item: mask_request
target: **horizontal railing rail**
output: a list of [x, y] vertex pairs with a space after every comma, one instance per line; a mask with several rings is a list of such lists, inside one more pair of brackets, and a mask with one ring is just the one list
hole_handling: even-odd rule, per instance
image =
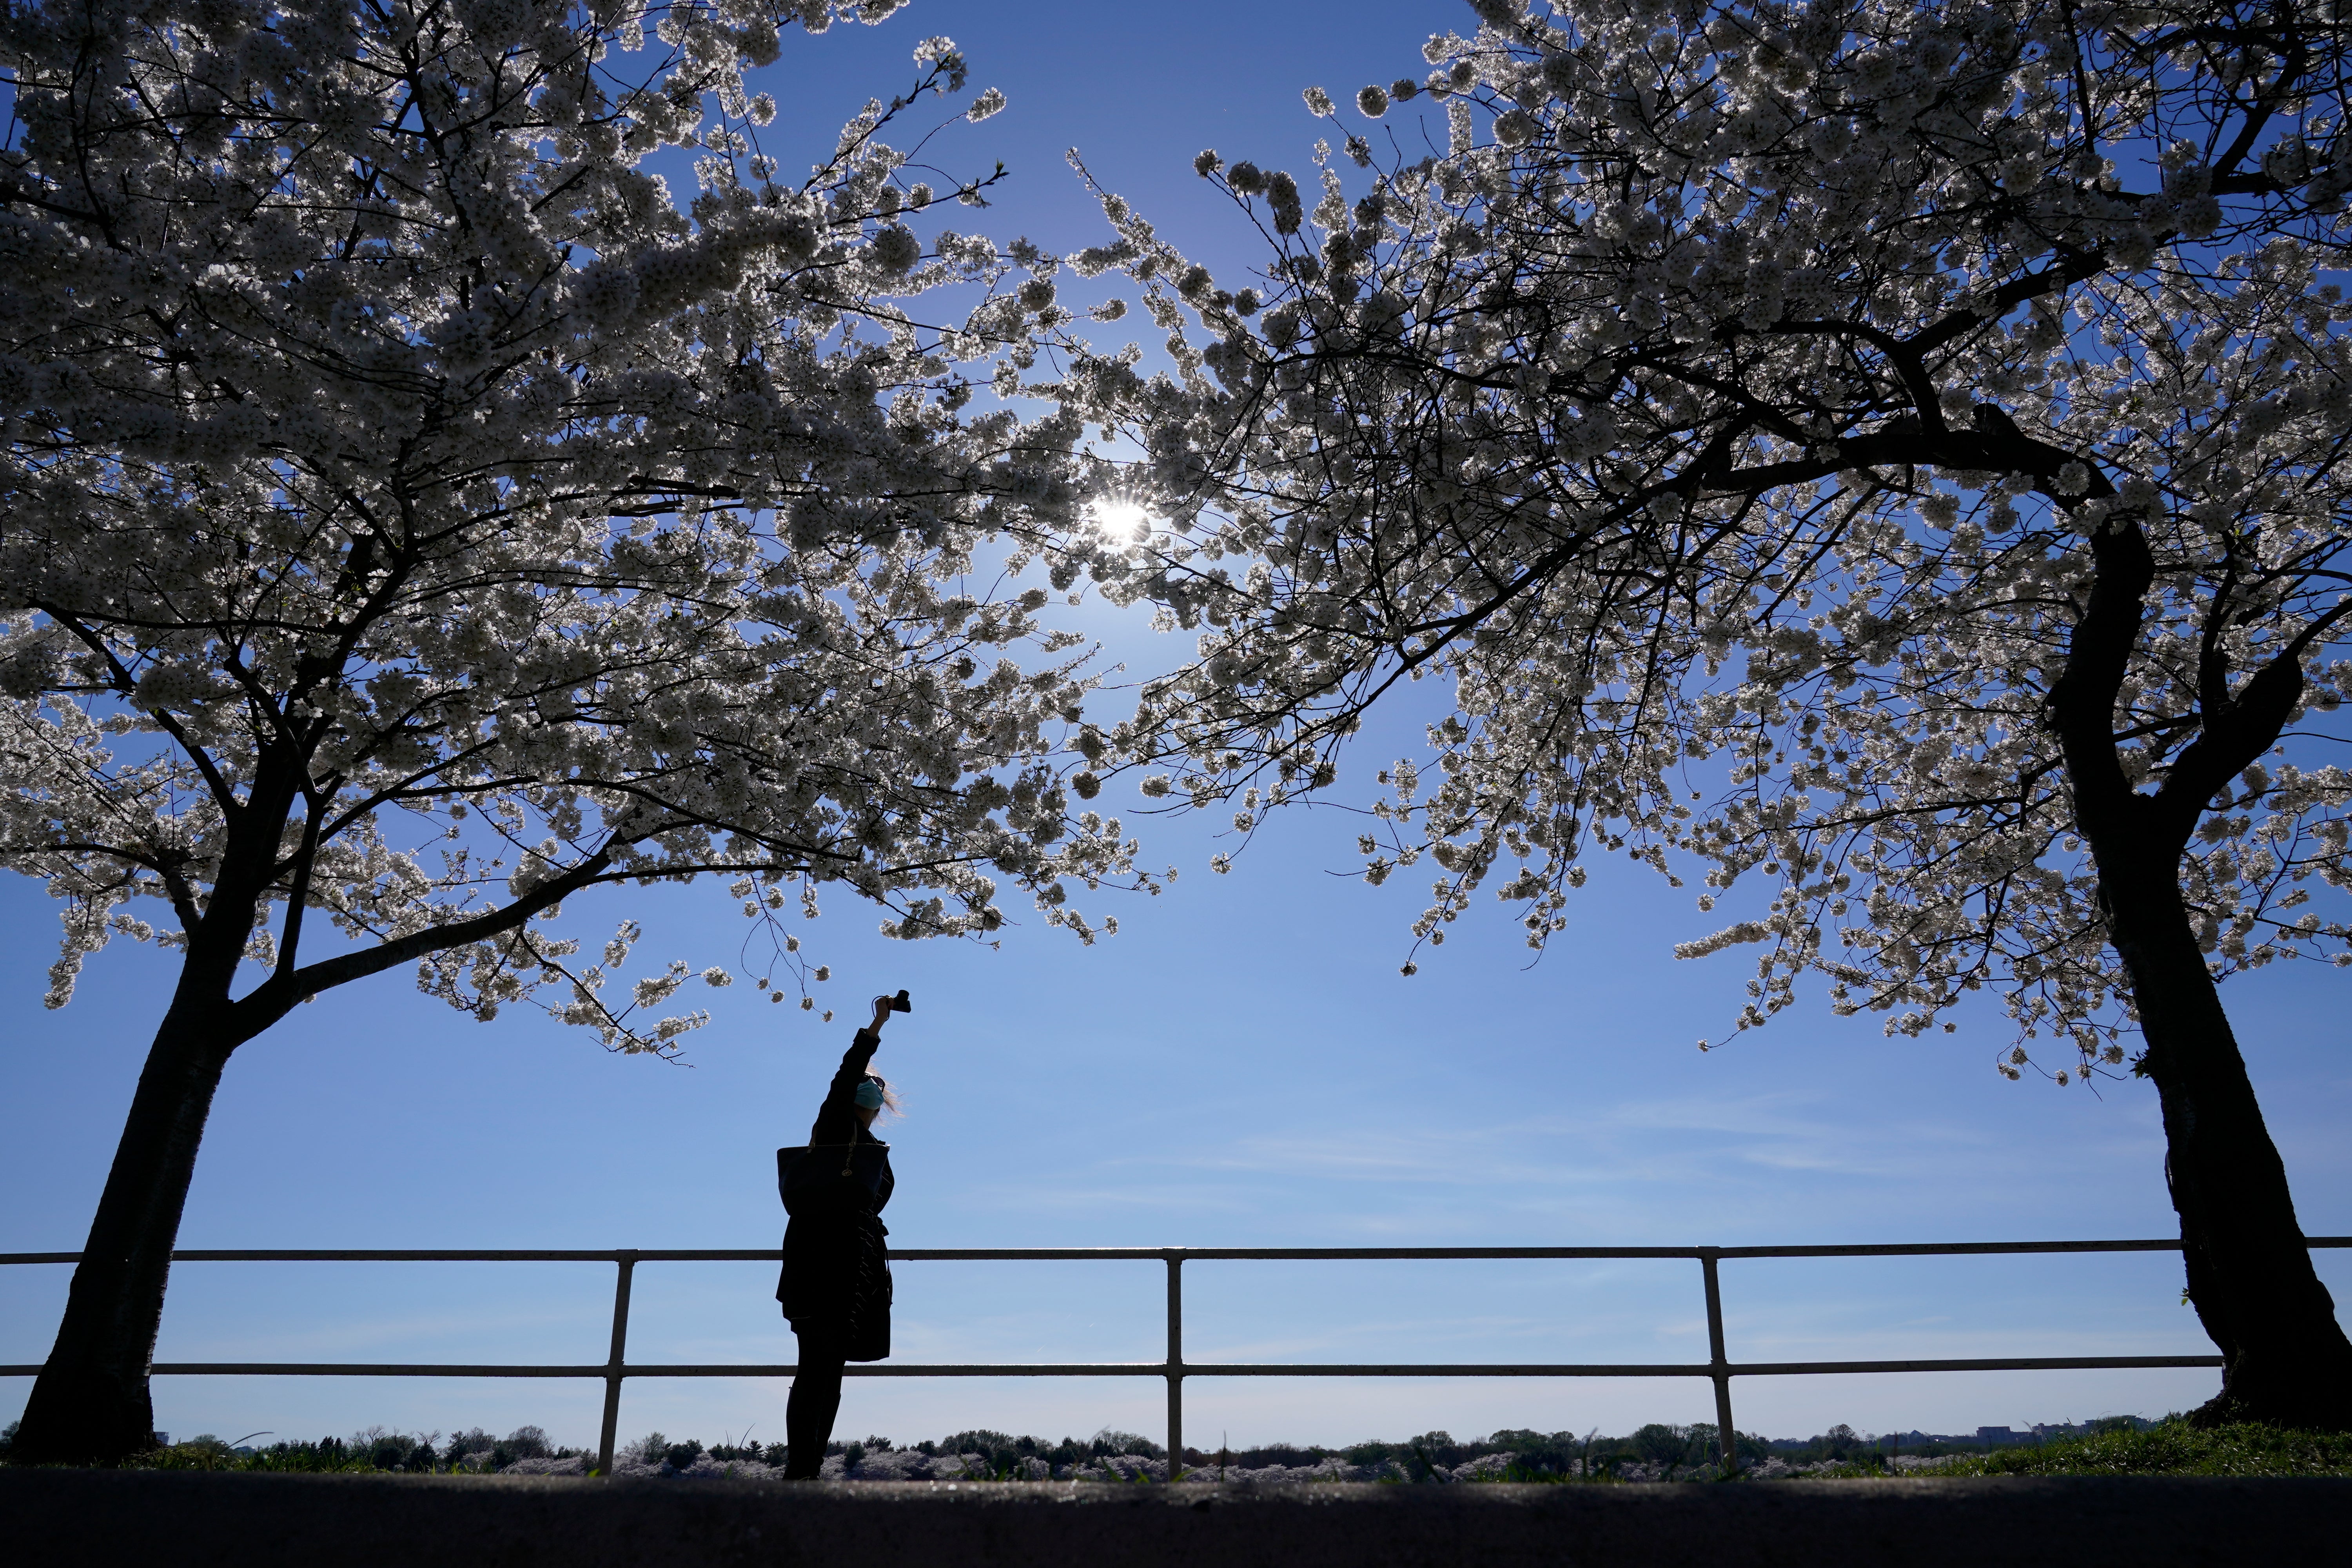
[[[1853, 1244], [1727, 1247], [1009, 1247], [891, 1249], [892, 1261], [1160, 1261], [1167, 1267], [1167, 1358], [1159, 1362], [1006, 1363], [855, 1363], [843, 1371], [858, 1377], [1150, 1376], [1167, 1380], [1171, 1475], [1182, 1461], [1182, 1383], [1188, 1377], [1697, 1377], [1714, 1384], [1720, 1458], [1732, 1463], [1734, 1438], [1729, 1387], [1734, 1377], [1950, 1372], [2210, 1368], [2223, 1364], [2220, 1355], [2026, 1357], [1734, 1363], [1727, 1355], [1717, 1265], [1724, 1260], [2155, 1252], [2180, 1250], [2177, 1238], [2023, 1242]], [[1685, 1260], [1702, 1265], [1711, 1354], [1705, 1363], [1187, 1363], [1181, 1356], [1181, 1266], [1185, 1261], [1408, 1260]], [[599, 1379], [606, 1384], [598, 1468], [611, 1471], [622, 1384], [632, 1377], [792, 1377], [795, 1364], [629, 1363], [625, 1356], [634, 1269], [641, 1262], [779, 1262], [777, 1248], [570, 1249], [566, 1248], [435, 1249], [268, 1248], [175, 1250], [173, 1262], [590, 1262], [618, 1267], [609, 1359], [601, 1363], [155, 1363], [154, 1375], [308, 1375]], [[0, 1253], [0, 1266], [78, 1263], [79, 1252]], [[2306, 1237], [2312, 1248], [2352, 1247], [2352, 1237]], [[37, 1375], [38, 1364], [0, 1364], [0, 1376]]]
[[[1720, 1247], [1156, 1247], [892, 1248], [888, 1255], [893, 1261], [1263, 1260], [1516, 1260], [1750, 1258], [2179, 1251], [2178, 1238], [2014, 1242], [1856, 1244]], [[193, 1249], [173, 1252], [173, 1262], [286, 1261], [537, 1261], [541, 1262], [698, 1261], [778, 1262], [778, 1247], [701, 1249], [322, 1249], [319, 1248]], [[0, 1253], [0, 1265], [79, 1262], [79, 1252]], [[2352, 1247], [2352, 1237], [2305, 1237], [2312, 1248]]]

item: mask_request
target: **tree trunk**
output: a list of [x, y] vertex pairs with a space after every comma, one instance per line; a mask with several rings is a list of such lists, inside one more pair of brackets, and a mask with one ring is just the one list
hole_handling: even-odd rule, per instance
[[[2298, 649], [2284, 648], [2232, 692], [2226, 667], [2209, 658], [2200, 674], [2199, 735], [2172, 760], [2156, 794], [2144, 794], [2126, 772], [2116, 739], [2117, 698], [2138, 637], [2157, 562], [2138, 521], [2092, 532], [2093, 582], [2050, 704], [2074, 796], [2076, 824], [2092, 847], [2110, 940], [2124, 968], [2147, 1047], [2138, 1069], [2157, 1084], [2167, 1138], [2166, 1179], [2180, 1225], [2189, 1297], [2225, 1362], [2221, 1393], [2195, 1414], [2201, 1425], [2243, 1421], [2336, 1429], [2352, 1426], [2352, 1347], [2309, 1258], [2280, 1156], [2272, 1142], [2179, 888], [2182, 858], [2198, 821], [2218, 793], [2275, 742], [2304, 689]], [[2221, 617], [2229, 607], [2218, 598], [2210, 614]]]
[[2113, 942], [2126, 970], [2147, 1047], [2141, 1068], [2158, 1088], [2168, 1145], [2166, 1175], [2180, 1226], [2189, 1295], [2204, 1328], [2225, 1358], [2221, 1391], [2193, 1415], [2200, 1426], [2243, 1420], [2330, 1430], [2352, 1427], [2352, 1345], [2315, 1269], [2297, 1221], [2283, 1162], [2267, 1131], [2243, 1061], [2179, 892], [2178, 854], [2148, 845], [2139, 853], [2099, 857]]
[[[289, 916], [277, 973], [242, 999], [229, 994], [262, 900], [282, 870], [278, 858], [299, 767], [282, 758], [261, 771], [240, 815], [233, 818], [219, 876], [203, 914], [189, 920], [186, 953], [173, 998], [152, 1044], [70, 1290], [53, 1350], [36, 1383], [9, 1456], [16, 1463], [109, 1464], [153, 1446], [153, 1422], [148, 1380], [176, 1236], [208, 1112], [226, 1062], [238, 1046], [273, 1026], [302, 997], [381, 972], [430, 952], [508, 931], [606, 873], [614, 843], [505, 906], [293, 971], [299, 921]], [[293, 900], [301, 900], [317, 840], [306, 837], [291, 881]]]
[[174, 1002], [152, 1045], [105, 1186], [71, 1283], [68, 1300], [52, 1352], [36, 1382], [10, 1453], [13, 1463], [110, 1463], [153, 1446], [153, 1417], [148, 1381], [173, 1247], [208, 1110], [236, 1039], [230, 1037], [225, 1005]]

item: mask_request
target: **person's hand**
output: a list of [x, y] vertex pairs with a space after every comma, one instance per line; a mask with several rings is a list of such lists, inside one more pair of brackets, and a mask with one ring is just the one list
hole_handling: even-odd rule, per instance
[[874, 1016], [868, 1027], [870, 1033], [878, 1034], [893, 1011], [892, 997], [882, 995], [873, 998]]

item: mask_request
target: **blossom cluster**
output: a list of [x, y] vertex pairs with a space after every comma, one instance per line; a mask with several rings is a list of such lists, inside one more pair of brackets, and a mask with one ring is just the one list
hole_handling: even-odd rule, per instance
[[[897, 0], [82, 0], [13, 6], [0, 21], [16, 127], [0, 157], [0, 865], [44, 878], [66, 911], [50, 1004], [65, 1002], [83, 958], [118, 934], [182, 946], [223, 995], [240, 955], [270, 968], [270, 1008], [393, 963], [415, 964], [421, 987], [483, 1017], [527, 998], [627, 1049], [668, 1049], [700, 1013], [644, 1022], [691, 976], [685, 963], [605, 996], [637, 933], [628, 921], [594, 963], [545, 925], [582, 889], [718, 875], [796, 966], [791, 922], [837, 887], [883, 906], [893, 935], [989, 933], [1004, 922], [1000, 878], [1057, 925], [1093, 936], [1068, 888], [1129, 875], [1133, 848], [1118, 822], [1072, 809], [1057, 750], [1093, 684], [1076, 637], [1040, 622], [1045, 594], [999, 588], [1080, 504], [1070, 423], [970, 406], [1055, 318], [1023, 305], [989, 241], [914, 227], [930, 207], [979, 201], [987, 178], [935, 192], [884, 138], [896, 121], [965, 87], [966, 62], [947, 38], [923, 42], [909, 90], [868, 105], [805, 181], [783, 184], [757, 141], [774, 107], [743, 75], [779, 58], [779, 26], [884, 18]], [[643, 162], [660, 147], [698, 149], [697, 191], [681, 204]], [[979, 301], [959, 322], [919, 325], [901, 301], [953, 285]], [[304, 909], [350, 939], [334, 958], [297, 959]]]
[[[2213, 973], [2308, 953], [2347, 959], [2346, 916], [2306, 907], [2315, 889], [2345, 889], [2352, 776], [2297, 736], [2339, 736], [2349, 490], [2337, 453], [2352, 403], [2344, 295], [2323, 274], [2343, 245], [2352, 152], [2339, 30], [2253, 5], [1641, 0], [1480, 1], [1478, 31], [1432, 37], [1425, 74], [1354, 94], [1366, 132], [1318, 144], [1309, 214], [1295, 180], [1209, 151], [1194, 163], [1263, 227], [1269, 260], [1250, 288], [1223, 289], [1114, 195], [1103, 200], [1117, 239], [1077, 258], [1140, 281], [1177, 370], [1155, 380], [1107, 358], [1075, 363], [1065, 395], [1084, 417], [1125, 427], [1148, 456], [1122, 481], [1164, 523], [1129, 543], [1073, 539], [1061, 560], [1200, 641], [1102, 749], [1171, 804], [1268, 805], [1327, 785], [1367, 706], [1405, 682], [1451, 683], [1424, 753], [1382, 771], [1362, 847], [1369, 882], [1428, 860], [1439, 873], [1414, 935], [1433, 944], [1490, 882], [1541, 948], [1597, 854], [1705, 876], [1700, 908], [1742, 916], [1685, 953], [1765, 944], [1742, 1028], [1790, 1004], [1798, 974], [1824, 974], [1840, 1010], [1877, 1009], [1901, 1035], [1932, 1028], [1969, 991], [2004, 994], [2021, 1039], [1997, 1065], [2015, 1077], [2038, 1035], [2061, 1041], [2057, 1082], [2116, 1066], [2130, 1004], [2099, 888], [2137, 854], [2179, 855], [2179, 889]], [[2132, 601], [2111, 668], [2112, 720], [2069, 742], [2058, 719], [2095, 591]], [[2093, 830], [2082, 794], [2111, 773], [2167, 834]], [[2269, 736], [2242, 743], [2254, 698], [2293, 686]], [[1444, 117], [1438, 139], [1395, 130], [1423, 98]]]

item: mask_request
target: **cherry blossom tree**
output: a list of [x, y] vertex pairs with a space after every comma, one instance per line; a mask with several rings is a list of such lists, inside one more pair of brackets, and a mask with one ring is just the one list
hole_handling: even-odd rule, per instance
[[[0, 864], [44, 880], [65, 911], [50, 1005], [65, 1005], [86, 958], [120, 935], [175, 950], [181, 965], [15, 1453], [21, 1459], [105, 1460], [151, 1440], [147, 1375], [177, 1226], [208, 1108], [230, 1054], [303, 1001], [392, 968], [478, 1019], [528, 1002], [625, 1051], [669, 1052], [700, 1013], [652, 1017], [694, 974], [683, 961], [614, 993], [638, 926], [587, 949], [549, 923], [600, 888], [717, 877], [778, 945], [761, 988], [813, 1005], [785, 927], [834, 887], [881, 905], [900, 937], [995, 931], [1001, 877], [1082, 938], [1097, 930], [1066, 900], [1069, 881], [1125, 878], [1132, 854], [1117, 823], [1070, 813], [1053, 752], [1092, 679], [1016, 578], [1043, 528], [1067, 528], [1076, 503], [1068, 424], [971, 406], [1065, 319], [1001, 286], [1009, 266], [988, 241], [907, 221], [994, 179], [929, 185], [884, 133], [966, 80], [948, 39], [923, 42], [909, 91], [867, 106], [808, 179], [787, 184], [757, 140], [775, 108], [743, 75], [778, 57], [780, 26], [886, 17], [895, 0], [143, 0], [11, 1], [0, 26], [15, 116], [0, 163], [0, 415], [5, 417], [0, 564]], [[646, 158], [691, 148], [697, 189], [681, 207]], [[927, 326], [905, 301], [952, 285], [971, 310]], [[1003, 101], [993, 90], [941, 109], [980, 119]]]
[[1540, 949], [1598, 854], [1705, 878], [1699, 908], [1740, 918], [1681, 953], [1764, 944], [1741, 1029], [1762, 1023], [1818, 973], [1839, 1013], [1885, 1012], [1892, 1036], [1935, 1030], [1970, 991], [2003, 995], [2019, 1033], [1996, 1065], [2064, 1085], [2137, 1073], [2159, 1096], [2191, 1300], [2227, 1364], [2207, 1419], [2352, 1420], [2352, 1348], [2316, 1276], [2216, 984], [2237, 970], [2299, 958], [2347, 964], [2351, 779], [2336, 763], [2352, 575], [2352, 378], [2339, 284], [2352, 142], [2343, 82], [2352, 41], [2330, 10], [2275, 4], [1920, 3], [1480, 0], [1476, 31], [1430, 39], [1427, 75], [1307, 104], [1336, 123], [1310, 182], [1206, 152], [1197, 164], [1265, 228], [1264, 286], [1227, 290], [1112, 196], [1113, 240], [1074, 259], [1141, 281], [1178, 367], [1155, 382], [1105, 358], [1072, 366], [1071, 405], [1126, 424], [1150, 454], [1128, 482], [1167, 522], [1131, 540], [1076, 540], [1063, 560], [1201, 636], [1197, 660], [1149, 688], [1131, 724], [1084, 738], [1092, 770], [1139, 769], [1144, 795], [1239, 805], [1234, 826], [1324, 786], [1368, 706], [1426, 676], [1452, 682], [1423, 754], [1385, 768], [1361, 846], [1370, 883], [1428, 859], [1440, 873], [1415, 936], [1434, 946], [1482, 885], [1517, 906]]

